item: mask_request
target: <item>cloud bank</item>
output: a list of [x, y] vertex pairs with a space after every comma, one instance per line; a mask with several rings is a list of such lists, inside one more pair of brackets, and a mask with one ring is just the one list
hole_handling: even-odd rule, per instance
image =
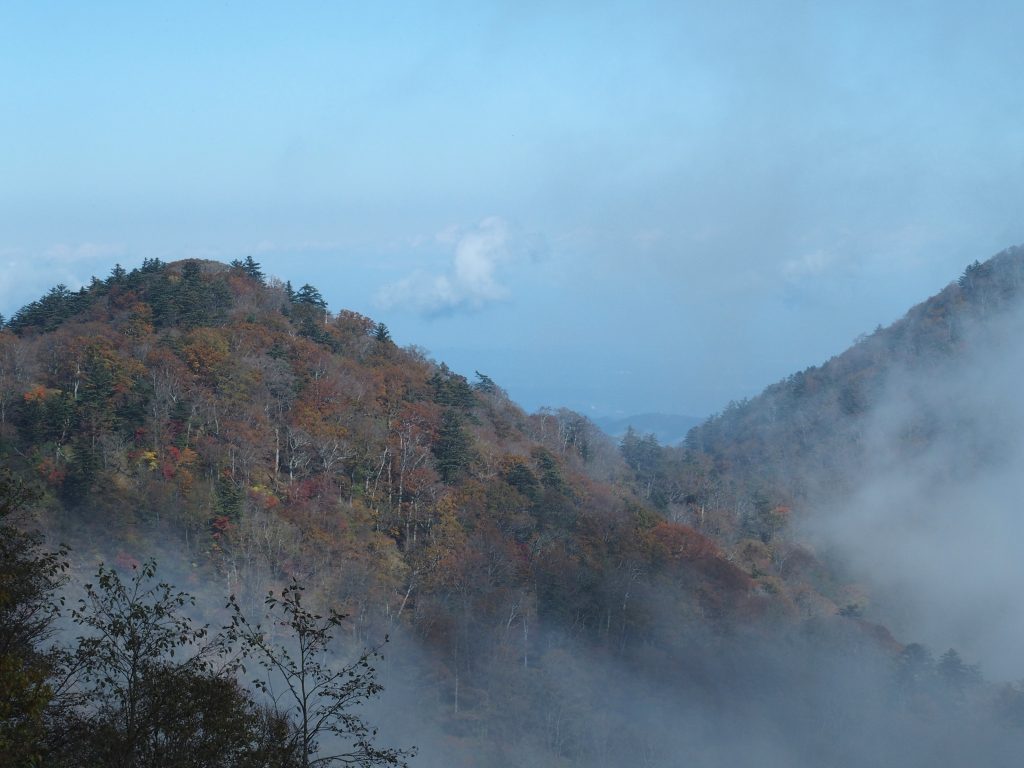
[[520, 260], [528, 251], [521, 239], [503, 219], [494, 216], [483, 219], [477, 226], [461, 232], [448, 230], [437, 236], [437, 241], [454, 245], [451, 263], [447, 271], [441, 275], [418, 271], [397, 282], [387, 285], [378, 292], [377, 301], [384, 309], [401, 308], [410, 309], [427, 316], [477, 311], [490, 304], [507, 299], [510, 295], [509, 289], [502, 281], [500, 273], [503, 267]]
[[963, 353], [914, 370], [904, 368], [891, 371], [884, 396], [863, 428], [861, 456], [848, 467], [853, 494], [822, 503], [811, 533], [834, 553], [841, 553], [859, 578], [872, 585], [874, 615], [902, 636], [921, 639], [940, 652], [951, 646], [983, 664], [984, 673], [1003, 680], [1024, 677], [1019, 641], [1024, 635], [1024, 562], [1020, 550], [1024, 529], [1021, 507], [1024, 489], [1024, 412], [1020, 384], [1024, 377], [1024, 364], [1019, 341], [1024, 333], [1024, 310], [967, 329], [961, 341]]

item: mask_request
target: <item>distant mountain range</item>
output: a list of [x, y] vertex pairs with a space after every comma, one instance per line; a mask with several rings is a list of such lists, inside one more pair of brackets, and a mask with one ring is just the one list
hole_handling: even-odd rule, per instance
[[625, 434], [630, 426], [642, 434], [653, 434], [661, 445], [675, 445], [683, 441], [690, 430], [704, 421], [706, 417], [659, 413], [644, 413], [622, 417], [606, 417], [594, 419], [595, 424], [608, 435], [617, 439]]

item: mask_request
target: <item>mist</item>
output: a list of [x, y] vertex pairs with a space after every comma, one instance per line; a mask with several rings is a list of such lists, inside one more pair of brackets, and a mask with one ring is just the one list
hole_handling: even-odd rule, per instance
[[1019, 546], [1024, 537], [1024, 403], [1020, 397], [1024, 360], [1020, 353], [1024, 311], [1020, 308], [964, 324], [956, 356], [889, 371], [882, 393], [863, 424], [857, 463], [845, 467], [844, 494], [837, 498], [819, 490], [807, 513], [807, 531], [819, 544], [844, 557], [856, 578], [870, 585], [870, 613], [902, 636], [920, 638], [937, 650], [953, 647], [982, 664], [985, 673], [1006, 680], [1024, 677], [1020, 640], [1024, 635], [1024, 608], [1019, 597], [1024, 589], [1024, 565]]
[[[530, 626], [528, 642], [518, 621], [492, 628], [484, 617], [453, 638], [425, 636], [417, 627], [422, 615], [405, 624], [378, 615], [353, 613], [326, 663], [346, 664], [365, 647], [391, 636], [376, 667], [385, 691], [356, 710], [381, 730], [378, 744], [418, 749], [410, 765], [431, 768], [458, 766], [489, 768], [580, 766], [749, 766], [753, 768], [850, 768], [880, 765], [919, 766], [1017, 766], [1024, 733], [1001, 724], [988, 685], [968, 690], [943, 689], [938, 681], [920, 683], [906, 679], [892, 643], [878, 643], [869, 624], [835, 615], [795, 624], [781, 616], [709, 623], [689, 611], [677, 585], [652, 583], [635, 585], [636, 611], [651, 618], [643, 633], [609, 650], [576, 628], [542, 618]], [[215, 630], [225, 624], [224, 597], [235, 592], [251, 617], [258, 617], [265, 590], [281, 588], [282, 577], [270, 563], [226, 557], [216, 567], [197, 565], [197, 553], [160, 522], [151, 521], [131, 539], [79, 523], [50, 534], [73, 537], [74, 583], [66, 590], [69, 601], [100, 560], [113, 563], [127, 576], [135, 559], [121, 548], [160, 558], [157, 579], [173, 582], [198, 598], [192, 619]], [[338, 604], [337, 597], [354, 594], [352, 569], [343, 561], [305, 573], [313, 605]], [[966, 652], [1000, 652], [996, 641], [1013, 633], [1007, 623], [988, 632], [988, 645], [957, 645]], [[938, 588], [916, 595], [912, 578], [906, 588], [926, 617], [929, 599], [938, 599]], [[919, 633], [926, 627], [908, 613], [903, 625]], [[887, 607], [901, 611], [907, 593]], [[426, 600], [414, 613], [435, 610]], [[891, 579], [911, 571], [890, 568]], [[857, 510], [860, 496], [843, 509]], [[955, 597], [970, 600], [969, 587]]]
[[620, 656], [610, 656], [561, 628], [539, 627], [530, 665], [495, 663], [484, 645], [462, 649], [471, 656], [479, 654], [472, 675], [462, 679], [462, 704], [452, 677], [426, 671], [443, 669], [451, 656], [400, 631], [388, 651], [384, 694], [365, 710], [390, 743], [413, 743], [419, 751], [414, 766], [480, 766], [485, 768], [571, 766], [746, 766], [762, 768], [811, 768], [824, 765], [846, 768], [881, 765], [918, 766], [1017, 766], [1024, 736], [1002, 723], [985, 695], [951, 692], [943, 706], [922, 706], [917, 691], [905, 689], [896, 660], [890, 651], [869, 644], [857, 623], [841, 619], [809, 624], [798, 631], [781, 627], [766, 633], [740, 631], [722, 636], [666, 619], [658, 632], [688, 636], [680, 646], [639, 648]]

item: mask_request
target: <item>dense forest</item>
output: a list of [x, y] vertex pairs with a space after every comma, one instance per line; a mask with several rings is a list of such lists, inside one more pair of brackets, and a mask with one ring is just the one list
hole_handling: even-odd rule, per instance
[[[824, 365], [803, 371], [694, 428], [678, 449], [631, 430], [616, 445], [583, 416], [564, 409], [525, 414], [484, 372], [468, 379], [414, 347], [398, 348], [384, 325], [352, 312], [331, 313], [319, 290], [266, 277], [257, 262], [148, 261], [130, 273], [120, 267], [76, 292], [59, 285], [0, 327], [0, 453], [5, 533], [0, 594], [4, 699], [0, 735], [9, 764], [142, 765], [325, 765], [331, 763], [440, 765], [1011, 765], [1024, 743], [1024, 687], [985, 680], [972, 659], [896, 636], [866, 610], [872, 595], [843, 561], [815, 548], [800, 526], [827, 487], [833, 494], [855, 486], [869, 421], [897, 371], [930, 370], [967, 353], [971, 330], [1015, 308], [1024, 276], [1024, 249], [969, 266], [958, 282]], [[287, 663], [305, 637], [315, 643], [319, 675], [347, 674], [359, 685], [319, 704], [340, 704], [316, 734], [282, 693]], [[137, 625], [152, 633], [133, 694], [121, 682], [125, 646], [117, 633]], [[921, 416], [899, 449], [912, 454], [930, 441], [929, 424]]]

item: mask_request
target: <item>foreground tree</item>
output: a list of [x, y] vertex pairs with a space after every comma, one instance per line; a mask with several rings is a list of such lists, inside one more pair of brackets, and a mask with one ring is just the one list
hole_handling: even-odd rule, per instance
[[125, 583], [116, 570], [100, 566], [94, 583], [85, 584], [85, 595], [72, 612], [72, 620], [85, 631], [70, 657], [70, 667], [78, 682], [54, 729], [50, 763], [60, 765], [187, 768], [222, 766], [285, 768], [298, 765], [287, 721], [279, 714], [259, 708], [235, 680], [229, 652], [220, 637], [209, 640], [206, 626], [198, 625], [185, 614], [195, 606], [195, 598], [165, 582], [155, 583], [156, 565], [151, 561], [133, 567], [132, 579]]
[[293, 742], [304, 768], [335, 765], [376, 766], [404, 766], [415, 751], [376, 747], [377, 729], [366, 723], [356, 711], [358, 707], [379, 694], [383, 689], [377, 681], [373, 662], [380, 657], [379, 647], [365, 651], [349, 664], [336, 663], [330, 653], [334, 632], [347, 616], [331, 609], [326, 617], [309, 610], [302, 602], [304, 587], [293, 581], [278, 597], [271, 591], [265, 599], [265, 619], [270, 630], [249, 621], [234, 596], [228, 600], [233, 619], [225, 631], [229, 642], [240, 644], [243, 656], [253, 658], [268, 675], [254, 681], [254, 685], [272, 698], [275, 707], [290, 717], [294, 724]]

